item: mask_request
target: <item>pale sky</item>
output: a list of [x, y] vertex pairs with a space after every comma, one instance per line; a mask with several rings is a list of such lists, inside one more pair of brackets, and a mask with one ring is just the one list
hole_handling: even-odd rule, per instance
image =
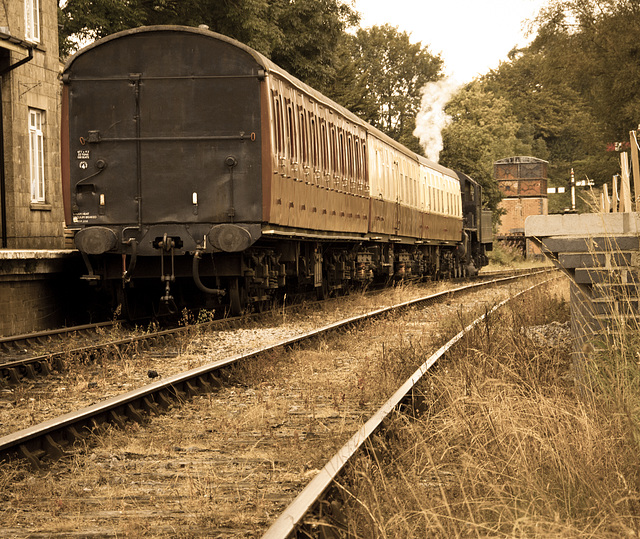
[[363, 28], [387, 23], [411, 34], [411, 42], [420, 42], [434, 54], [440, 53], [445, 63], [443, 70], [457, 82], [464, 83], [498, 66], [500, 60], [505, 60], [509, 51], [516, 45], [527, 45], [524, 25], [525, 19], [533, 19], [541, 7], [547, 5], [547, 0], [355, 0], [355, 9], [362, 14], [361, 24]]

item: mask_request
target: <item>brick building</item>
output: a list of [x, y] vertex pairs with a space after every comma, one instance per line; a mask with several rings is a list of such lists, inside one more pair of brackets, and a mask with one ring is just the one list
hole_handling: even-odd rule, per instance
[[527, 256], [540, 254], [539, 250], [529, 241], [525, 240], [525, 219], [531, 215], [548, 215], [547, 180], [547, 161], [527, 156], [519, 156], [503, 159], [494, 163], [494, 177], [504, 198], [498, 206], [506, 212], [501, 218], [497, 231], [496, 240], [505, 241], [520, 247]]
[[1, 249], [54, 249], [64, 247], [62, 191], [60, 181], [60, 65], [58, 51], [57, 7], [56, 0], [13, 0], [0, 4], [0, 73], [2, 77], [0, 88], [0, 214]]

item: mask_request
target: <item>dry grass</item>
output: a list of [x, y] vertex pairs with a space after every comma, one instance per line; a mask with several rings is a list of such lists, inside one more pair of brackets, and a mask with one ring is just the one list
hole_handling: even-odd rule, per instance
[[[0, 537], [91, 535], [121, 537], [257, 537], [324, 463], [423, 360], [426, 348], [435, 349], [450, 332], [457, 331], [470, 315], [452, 316], [443, 329], [437, 329], [437, 321], [458, 311], [454, 300], [433, 307], [426, 312], [408, 309], [400, 316], [367, 324], [301, 349], [278, 350], [230, 370], [231, 386], [190, 400], [172, 412], [155, 418], [146, 426], [130, 425], [124, 430], [113, 429], [91, 441], [87, 447], [35, 474], [22, 466], [14, 468], [0, 467]], [[453, 453], [429, 457], [430, 441], [417, 438], [429, 428], [419, 423], [399, 422], [393, 435], [403, 442], [403, 455], [394, 458], [383, 452], [368, 463], [370, 470], [362, 475], [362, 482], [375, 485], [403, 475], [408, 479], [395, 485], [397, 507], [381, 503], [372, 511], [381, 527], [354, 515], [353, 530], [371, 530], [369, 536], [424, 537], [424, 522], [410, 504], [439, 492], [439, 478], [448, 481], [459, 465], [446, 463]], [[454, 388], [445, 394], [441, 380], [432, 381], [438, 385], [429, 398], [431, 418], [441, 423], [439, 437], [447, 437], [444, 413], [448, 400], [454, 400]], [[466, 296], [465, 305], [483, 304], [485, 296], [479, 292]], [[210, 349], [196, 342], [187, 344], [186, 354]], [[500, 326], [488, 324], [481, 331], [496, 333]], [[401, 295], [410, 292], [399, 287], [392, 293]], [[365, 302], [365, 298], [354, 297], [353, 302]], [[392, 466], [383, 470], [382, 462]]]
[[593, 392], [587, 400], [574, 388], [568, 342], [552, 347], [533, 338], [523, 329], [566, 317], [566, 304], [560, 296], [536, 295], [478, 328], [422, 387], [429, 409], [419, 421], [398, 417], [391, 430], [368, 455], [362, 457], [343, 489], [345, 511], [343, 524], [351, 537], [637, 537], [640, 532], [640, 464], [638, 458], [638, 348], [628, 343], [607, 362], [598, 361], [587, 370]]

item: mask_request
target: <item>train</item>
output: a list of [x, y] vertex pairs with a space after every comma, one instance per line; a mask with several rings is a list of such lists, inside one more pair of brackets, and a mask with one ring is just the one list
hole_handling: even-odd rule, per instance
[[102, 38], [79, 51], [66, 62], [63, 73], [63, 184], [66, 224], [87, 267], [83, 279], [108, 295], [106, 301], [125, 306], [131, 316], [148, 297], [156, 297], [156, 309], [178, 310], [187, 305], [226, 309], [233, 314], [263, 307], [291, 292], [306, 291], [320, 298], [372, 282], [470, 275], [485, 265], [492, 242], [491, 213], [483, 209], [481, 186], [468, 176], [442, 166], [416, 154], [240, 42], [200, 27], [152, 26], [127, 30]]

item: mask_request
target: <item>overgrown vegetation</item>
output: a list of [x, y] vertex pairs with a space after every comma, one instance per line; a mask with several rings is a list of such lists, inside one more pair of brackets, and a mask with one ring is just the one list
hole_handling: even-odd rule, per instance
[[518, 245], [504, 241], [496, 241], [493, 245], [493, 250], [487, 253], [489, 264], [482, 270], [489, 271], [499, 270], [507, 268], [530, 268], [551, 263], [539, 257], [533, 256], [525, 257], [522, 250]]
[[503, 242], [495, 242], [493, 246], [493, 250], [488, 253], [488, 256], [490, 265], [505, 267], [514, 267], [515, 265], [524, 263], [525, 259], [522, 253], [522, 250], [516, 246]]
[[378, 449], [363, 457], [343, 489], [346, 509], [343, 523], [353, 537], [551, 537], [604, 537], [637, 536], [640, 531], [640, 466], [638, 462], [638, 349], [632, 339], [619, 346], [617, 352], [591, 357], [585, 369], [591, 392], [586, 395], [574, 385], [568, 339], [553, 342], [552, 334], [541, 340], [531, 328], [556, 327], [567, 318], [566, 303], [562, 297], [536, 294], [478, 327], [422, 387], [429, 407], [421, 420], [399, 418]]

